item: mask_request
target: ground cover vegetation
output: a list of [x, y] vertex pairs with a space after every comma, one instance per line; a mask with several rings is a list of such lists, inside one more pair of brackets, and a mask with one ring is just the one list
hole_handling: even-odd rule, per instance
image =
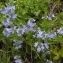
[[0, 0], [0, 63], [63, 63], [63, 1], [61, 0]]

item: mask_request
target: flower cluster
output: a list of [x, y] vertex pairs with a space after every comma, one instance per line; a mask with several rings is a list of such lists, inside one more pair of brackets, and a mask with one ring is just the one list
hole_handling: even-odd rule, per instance
[[13, 23], [9, 20], [13, 19], [14, 20], [17, 16], [17, 14], [15, 14], [15, 6], [11, 5], [8, 5], [8, 6], [1, 9], [0, 12], [2, 14], [7, 15], [7, 18], [3, 19], [2, 23], [5, 27], [3, 31], [4, 36], [8, 37], [12, 34], [14, 33], [14, 28], [12, 26]]
[[45, 18], [49, 20], [54, 20], [52, 19], [56, 16], [53, 14], [51, 16], [47, 16], [40, 18], [43, 19]]
[[48, 53], [44, 51], [46, 50], [44, 49], [49, 50], [49, 44], [47, 42], [43, 43], [35, 42], [34, 47], [38, 48], [37, 49], [37, 52], [41, 52], [41, 51], [45, 53], [45, 54]]
[[9, 4], [8, 6], [3, 8], [1, 11], [2, 14], [6, 15], [10, 18], [15, 19], [17, 15], [16, 15], [14, 11], [15, 11], [15, 6]]
[[22, 47], [21, 43], [22, 45], [22, 40], [19, 41], [13, 40], [13, 44], [15, 47], [15, 49], [18, 49]]
[[18, 55], [14, 56], [14, 62], [17, 63], [22, 63], [22, 59], [21, 61], [20, 56], [16, 56]]
[[19, 41], [13, 40], [13, 44], [15, 47], [15, 49], [17, 49], [21, 48], [22, 41], [21, 40]]
[[[27, 23], [27, 25], [18, 26], [16, 29], [16, 32], [18, 36], [21, 36], [25, 33], [29, 31], [37, 32], [37, 36], [36, 37], [39, 38], [43, 38], [41, 39], [45, 40], [45, 38], [50, 37], [48, 38], [52, 38], [56, 37], [56, 32], [52, 33], [53, 34], [50, 33], [46, 34], [45, 31], [41, 31], [39, 27], [38, 28], [36, 31], [35, 24], [36, 26], [35, 19], [31, 18], [30, 18]], [[7, 17], [6, 19], [2, 21], [2, 24], [6, 27], [13, 25], [12, 24], [12, 22], [10, 22], [10, 18], [15, 19], [17, 15], [13, 13], [16, 13], [14, 12], [15, 10], [15, 6], [10, 5], [8, 6], [3, 9], [2, 9], [1, 13], [7, 15], [8, 15], [8, 19]], [[10, 33], [11, 28], [5, 28], [5, 31], [4, 29], [3, 34], [7, 37], [9, 37], [12, 32], [14, 32], [14, 30], [13, 28], [11, 32]], [[55, 17], [53, 13], [52, 16], [53, 17]], [[8, 33], [8, 34], [7, 35], [7, 33]], [[34, 35], [33, 36], [35, 37]]]
[[[8, 6], [0, 10], [0, 14], [1, 13], [7, 16], [7, 18], [5, 18], [2, 22], [2, 23], [5, 27], [2, 33], [5, 34], [3, 35], [7, 37], [7, 38], [11, 36], [9, 35], [16, 33], [18, 37], [23, 37], [23, 33], [24, 34], [30, 31], [34, 32], [33, 36], [35, 39], [40, 38], [45, 41], [46, 38], [51, 38], [52, 39], [56, 38], [57, 34], [58, 33], [63, 35], [63, 29], [61, 28], [56, 31], [58, 32], [51, 32], [53, 31], [46, 33], [46, 31], [41, 31], [41, 28], [40, 27], [36, 27], [36, 23], [34, 18], [30, 18], [27, 22], [27, 25], [22, 24], [21, 26], [14, 26], [14, 24], [9, 20], [14, 20], [17, 16], [17, 14], [15, 14], [15, 6], [11, 5], [8, 5]], [[39, 44], [38, 40], [36, 43], [35, 41], [34, 47], [37, 48], [37, 52], [43, 52], [45, 54], [49, 54], [50, 53], [49, 48], [49, 43], [47, 42], [43, 42], [45, 43], [41, 42]], [[16, 50], [17, 48], [17, 50], [23, 46], [21, 45], [23, 41], [22, 40], [16, 41], [18, 40], [13, 40], [13, 47], [14, 45]], [[20, 61], [20, 56], [16, 56], [14, 57], [15, 63], [22, 63], [21, 59]], [[44, 19], [45, 18], [49, 20], [54, 20], [52, 19], [56, 16], [53, 14], [50, 16], [43, 17], [40, 19]], [[52, 61], [47, 60], [46, 63], [52, 63]], [[13, 25], [13, 26], [12, 27], [12, 25]]]
[[14, 29], [12, 28], [5, 28], [3, 32], [3, 34], [7, 37], [11, 36], [10, 35], [10, 34], [14, 34]]
[[23, 25], [22, 23], [22, 26], [18, 26], [18, 28], [16, 30], [18, 36], [21, 36], [25, 33], [31, 31], [35, 32], [36, 31], [35, 27], [36, 23], [33, 21], [36, 21], [32, 18], [30, 18], [27, 23], [27, 25]]
[[47, 59], [46, 62], [47, 63], [53, 63], [53, 62]]
[[41, 31], [41, 30], [38, 26], [37, 32], [34, 36], [33, 34], [33, 37], [40, 38], [43, 40], [45, 40], [47, 38], [55, 38], [57, 36], [56, 32], [52, 32], [46, 33], [45, 31]]

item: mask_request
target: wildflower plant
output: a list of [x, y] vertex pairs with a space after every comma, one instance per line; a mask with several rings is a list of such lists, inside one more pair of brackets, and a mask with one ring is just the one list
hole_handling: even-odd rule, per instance
[[[3, 6], [2, 2], [1, 3], [2, 5], [0, 5], [1, 9], [0, 7], [0, 45], [1, 43], [0, 52], [0, 62], [2, 63], [6, 62], [4, 63], [61, 63], [63, 58], [63, 28], [62, 23], [63, 25], [62, 17], [63, 11], [60, 11], [61, 1], [55, 1], [55, 3], [57, 4], [52, 3], [54, 2], [53, 0], [49, 1], [51, 0], [28, 0], [30, 1], [26, 0], [12, 0], [8, 1], [8, 0], [5, 2], [6, 6]], [[57, 7], [55, 6], [58, 6], [58, 9], [56, 9]], [[54, 5], [51, 7], [49, 6]]]

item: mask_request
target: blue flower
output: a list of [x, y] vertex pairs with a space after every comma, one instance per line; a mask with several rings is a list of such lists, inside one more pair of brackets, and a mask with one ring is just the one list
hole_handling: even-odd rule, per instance
[[13, 40], [13, 44], [15, 47], [15, 49], [17, 49], [21, 48], [22, 40], [19, 41]]
[[5, 30], [3, 32], [4, 36], [9, 37], [11, 33], [12, 35], [14, 33], [14, 29], [12, 28], [5, 28]]
[[48, 37], [51, 38], [55, 38], [57, 34], [56, 33], [56, 32], [52, 33], [48, 33]]
[[13, 14], [14, 13], [15, 7], [16, 6], [9, 5], [0, 11], [2, 12], [0, 13], [8, 15], [10, 12], [10, 10]]
[[57, 34], [58, 33], [63, 35], [63, 29], [61, 28], [57, 30]]
[[4, 30], [3, 32], [4, 36], [9, 37], [10, 35], [10, 33], [8, 31]]
[[11, 25], [10, 19], [8, 18], [4, 20], [3, 19], [2, 24], [6, 27], [7, 27]]
[[46, 62], [47, 63], [53, 63], [53, 62], [47, 59]]
[[22, 36], [21, 29], [19, 26], [16, 30], [18, 36]]
[[17, 14], [12, 14], [11, 17], [13, 20], [17, 17]]
[[42, 50], [40, 46], [38, 46], [37, 51], [38, 52], [40, 52]]
[[22, 63], [22, 59], [21, 61], [20, 56], [16, 56], [18, 55], [14, 56], [14, 62], [17, 63]]
[[49, 48], [49, 47], [48, 43], [45, 42], [44, 45], [48, 50]]
[[28, 27], [26, 25], [22, 25], [22, 34], [24, 34], [24, 33], [29, 31]]
[[39, 29], [41, 28], [38, 28], [37, 33], [37, 38], [42, 38], [42, 36], [43, 32]]
[[28, 20], [27, 25], [31, 27], [34, 27], [36, 24], [34, 19], [32, 18]]
[[8, 6], [2, 9], [1, 12], [1, 13], [6, 15], [10, 18], [15, 19], [17, 15], [18, 14], [14, 14], [15, 12], [15, 6], [9, 5]]
[[37, 47], [38, 46], [38, 42], [35, 42], [34, 47]]

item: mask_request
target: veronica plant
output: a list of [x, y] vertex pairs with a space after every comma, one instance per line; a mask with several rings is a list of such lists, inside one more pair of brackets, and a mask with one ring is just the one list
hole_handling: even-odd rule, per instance
[[[62, 24], [62, 22], [63, 24], [62, 19], [58, 18], [58, 16], [54, 14], [54, 7], [53, 9], [54, 5], [51, 10], [48, 9], [50, 4], [54, 1], [45, 0], [43, 1], [39, 0], [35, 0], [29, 1], [31, 0], [27, 1], [29, 0], [23, 0], [19, 1], [21, 0], [11, 1], [13, 0], [9, 1], [14, 3], [12, 4], [7, 4], [7, 6], [0, 9], [0, 12], [3, 17], [3, 19], [1, 19], [1, 27], [0, 25], [1, 31], [0, 30], [1, 34], [1, 39], [4, 44], [5, 49], [4, 47], [3, 49], [4, 51], [6, 50], [9, 55], [10, 53], [9, 57], [9, 59], [10, 57], [9, 62], [22, 63], [22, 62], [25, 63], [54, 63], [56, 59], [57, 60], [58, 60], [59, 63], [60, 61], [60, 56], [62, 59], [62, 51], [63, 53], [61, 42], [63, 41], [62, 37], [63, 33]], [[14, 60], [12, 61], [11, 62], [11, 57]], [[59, 46], [58, 45], [59, 41], [60, 42]], [[58, 0], [57, 4], [60, 1]], [[61, 46], [60, 47], [61, 48], [56, 48], [58, 47]]]

